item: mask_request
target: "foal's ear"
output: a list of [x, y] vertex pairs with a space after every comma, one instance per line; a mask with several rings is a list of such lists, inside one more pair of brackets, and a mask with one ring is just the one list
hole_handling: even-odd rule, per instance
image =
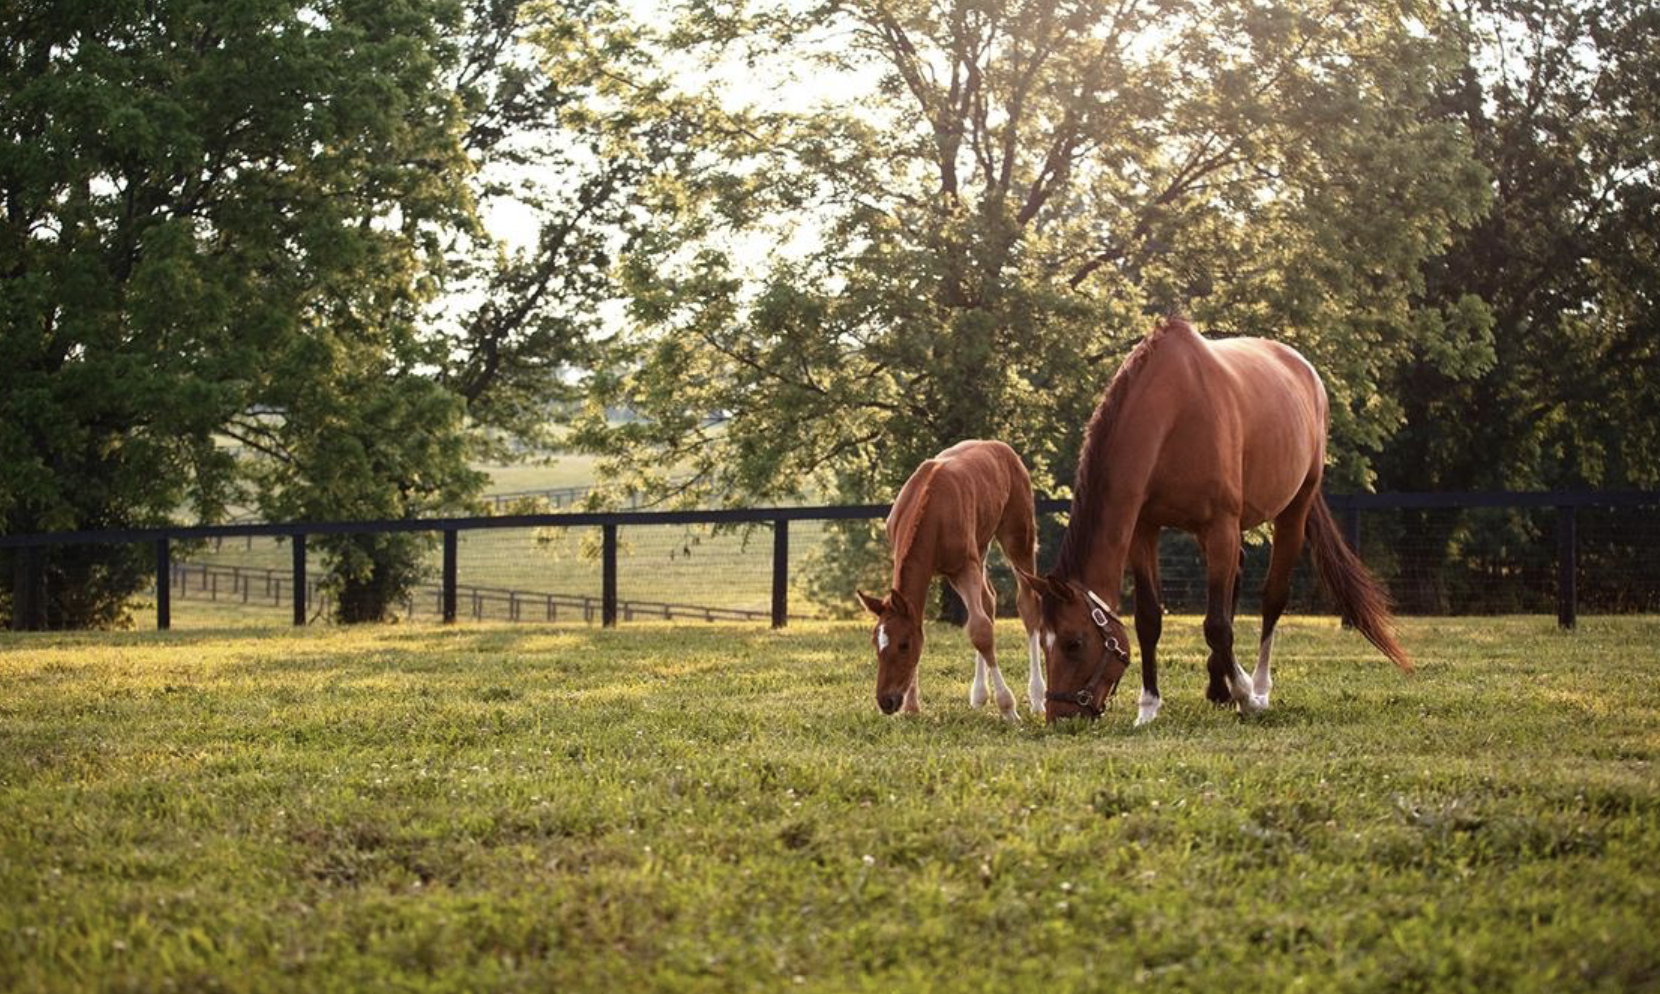
[[898, 614], [904, 617], [913, 618], [917, 617], [915, 610], [908, 600], [897, 588], [892, 588], [889, 594], [889, 603], [893, 610]]
[[883, 601], [872, 596], [860, 590], [856, 590], [856, 594], [868, 611], [875, 615], [880, 616], [884, 613], [885, 605]]

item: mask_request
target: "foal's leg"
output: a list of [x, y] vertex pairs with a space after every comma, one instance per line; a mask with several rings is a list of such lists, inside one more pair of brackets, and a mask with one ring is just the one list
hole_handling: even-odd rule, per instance
[[1236, 519], [1215, 519], [1202, 537], [1207, 573], [1207, 611], [1204, 627], [1205, 638], [1211, 651], [1208, 663], [1209, 680], [1206, 695], [1211, 702], [1220, 705], [1235, 703], [1245, 710], [1249, 707], [1251, 690], [1249, 678], [1237, 664], [1233, 654], [1232, 608], [1241, 536]]
[[975, 562], [949, 579], [968, 609], [968, 636], [977, 654], [977, 667], [982, 661], [991, 682], [993, 695], [1002, 715], [1009, 720], [1018, 720], [1014, 696], [1005, 683], [996, 662], [993, 617], [995, 613], [995, 598], [981, 566]]
[[[1039, 718], [1045, 714], [1046, 686], [1043, 655], [1039, 639], [1041, 623], [1041, 607], [1037, 593], [1026, 586], [1016, 573], [1016, 606], [1026, 634], [1029, 669], [1027, 697], [1031, 713]], [[1007, 559], [1020, 570], [1028, 574], [1036, 574], [1036, 538], [1029, 505], [1022, 511], [1011, 504], [998, 533], [998, 541]]]
[[975, 671], [969, 694], [969, 700], [971, 707], [978, 708], [984, 705], [988, 697], [986, 667], [984, 658], [977, 653], [975, 657]]
[[1304, 543], [1306, 523], [1315, 489], [1309, 488], [1275, 519], [1271, 558], [1263, 596], [1263, 619], [1258, 661], [1253, 676], [1253, 693], [1261, 710], [1268, 708], [1272, 685], [1270, 663], [1276, 625], [1288, 602], [1292, 576]]
[[1156, 649], [1162, 630], [1162, 607], [1160, 601], [1157, 549], [1158, 529], [1137, 530], [1131, 550], [1131, 565], [1135, 583], [1135, 628], [1141, 654], [1143, 686], [1135, 725], [1139, 727], [1156, 719], [1162, 705], [1157, 679]]
[[905, 692], [901, 712], [914, 714], [920, 712], [919, 679], [920, 667], [919, 663]]

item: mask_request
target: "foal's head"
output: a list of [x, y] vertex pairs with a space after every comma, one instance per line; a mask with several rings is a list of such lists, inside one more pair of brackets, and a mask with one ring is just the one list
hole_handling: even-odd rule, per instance
[[872, 638], [877, 653], [878, 667], [876, 695], [879, 706], [884, 714], [892, 714], [900, 708], [915, 675], [923, 644], [923, 630], [920, 616], [906, 598], [896, 590], [891, 590], [886, 598], [878, 599], [861, 591], [856, 592], [867, 609], [878, 618]]
[[1042, 619], [1040, 637], [1045, 656], [1048, 692], [1045, 713], [1048, 721], [1081, 715], [1099, 719], [1130, 662], [1127, 631], [1121, 619], [1083, 585], [1053, 576], [1043, 577], [1021, 573], [1021, 581], [1039, 595]]

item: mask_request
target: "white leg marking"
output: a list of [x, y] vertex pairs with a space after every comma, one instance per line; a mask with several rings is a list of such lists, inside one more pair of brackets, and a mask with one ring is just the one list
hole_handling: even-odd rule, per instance
[[1038, 634], [1034, 631], [1028, 638], [1029, 658], [1028, 701], [1032, 715], [1042, 717], [1045, 713], [1045, 704], [1046, 684], [1043, 666], [1043, 661]]
[[1012, 722], [1019, 720], [1015, 696], [1005, 682], [1000, 670], [995, 664], [987, 662], [986, 667], [991, 679], [996, 701], [1003, 718]]
[[1273, 644], [1278, 632], [1270, 632], [1267, 638], [1261, 641], [1259, 649], [1259, 658], [1253, 677], [1253, 688], [1255, 695], [1261, 699], [1262, 708], [1268, 707], [1272, 686], [1270, 667]]
[[1230, 693], [1239, 709], [1243, 714], [1254, 714], [1266, 709], [1266, 701], [1254, 693], [1251, 678], [1236, 662], [1231, 676], [1226, 679]]
[[975, 673], [969, 695], [969, 701], [972, 707], [977, 708], [983, 706], [988, 697], [986, 672], [987, 668], [985, 659], [977, 652], [975, 656]]
[[1138, 715], [1134, 725], [1138, 727], [1148, 724], [1156, 718], [1162, 706], [1162, 698], [1143, 690], [1140, 697]]
[[901, 713], [918, 713], [920, 709], [919, 682], [915, 674], [905, 693]]

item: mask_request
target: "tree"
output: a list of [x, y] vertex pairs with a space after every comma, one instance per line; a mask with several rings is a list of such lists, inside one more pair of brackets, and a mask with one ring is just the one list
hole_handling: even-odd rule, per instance
[[[637, 24], [605, 27], [558, 57], [618, 80], [603, 96], [634, 113], [678, 116], [702, 154], [660, 194], [661, 225], [622, 260], [634, 329], [614, 369], [594, 379], [594, 403], [578, 437], [610, 458], [609, 469], [666, 492], [664, 464], [691, 472], [686, 492], [765, 500], [813, 490], [855, 500], [890, 494], [919, 460], [966, 436], [1000, 436], [1024, 454], [1041, 489], [1057, 493], [1069, 479], [1084, 421], [1117, 362], [1161, 310], [1186, 309], [1213, 333], [1270, 333], [1296, 344], [1322, 368], [1332, 389], [1339, 477], [1359, 482], [1399, 413], [1375, 388], [1407, 356], [1425, 352], [1457, 367], [1479, 329], [1460, 309], [1415, 307], [1420, 265], [1478, 212], [1485, 195], [1460, 123], [1424, 113], [1449, 65], [1429, 4], [1374, 7], [1332, 2], [918, 0], [811, 6], [690, 3], [664, 38]], [[794, 72], [817, 81], [815, 104], [740, 106], [719, 84], [734, 72], [786, 93]], [[691, 64], [713, 66], [695, 81], [710, 97], [610, 66], [669, 63], [653, 53], [672, 48]], [[602, 406], [629, 406], [644, 417], [624, 426], [605, 424]]]
[[[1399, 491], [1518, 488], [1653, 487], [1660, 483], [1660, 361], [1655, 309], [1656, 162], [1660, 160], [1660, 135], [1653, 90], [1660, 68], [1652, 41], [1660, 27], [1660, 11], [1649, 2], [1483, 0], [1457, 4], [1448, 28], [1463, 50], [1460, 72], [1449, 79], [1437, 109], [1473, 135], [1475, 154], [1491, 175], [1492, 208], [1425, 265], [1425, 302], [1436, 309], [1470, 306], [1487, 314], [1490, 358], [1458, 371], [1428, 354], [1403, 363], [1387, 381], [1388, 392], [1400, 398], [1405, 422], [1378, 462], [1380, 482]], [[1401, 546], [1397, 592], [1406, 610], [1441, 611], [1448, 606], [1444, 582], [1453, 544], [1468, 528], [1468, 516], [1457, 511], [1406, 512], [1399, 527], [1414, 540]], [[1530, 519], [1513, 515], [1505, 529], [1518, 539], [1535, 540]]]
[[[129, 0], [96, 4], [9, 4], [0, 15], [8, 42], [0, 59], [0, 122], [8, 147], [0, 162], [0, 281], [0, 527], [10, 533], [162, 524], [184, 507], [211, 521], [232, 494], [233, 460], [215, 444], [215, 431], [248, 411], [267, 388], [271, 357], [302, 355], [320, 314], [414, 291], [422, 233], [465, 217], [458, 179], [466, 164], [454, 139], [454, 105], [441, 84], [442, 28], [458, 16], [450, 0], [219, 3]], [[142, 549], [93, 549], [73, 564], [60, 552], [16, 575], [22, 557], [7, 557], [5, 578], [44, 610], [12, 622], [27, 627], [114, 622], [143, 580]], [[102, 577], [97, 597], [71, 589], [90, 575]], [[81, 571], [74, 584], [59, 582], [64, 568]]]
[[[554, 442], [554, 405], [575, 397], [574, 369], [590, 357], [604, 301], [614, 295], [610, 260], [643, 221], [636, 208], [636, 189], [674, 149], [673, 135], [651, 125], [589, 117], [592, 82], [580, 75], [543, 72], [527, 39], [553, 44], [591, 14], [586, 4], [532, 5], [520, 0], [469, 0], [451, 38], [454, 54], [445, 61], [444, 84], [458, 106], [459, 143], [470, 163], [468, 194], [484, 211], [506, 202], [535, 221], [535, 241], [517, 248], [479, 223], [453, 226], [419, 261], [423, 296], [404, 294], [318, 314], [318, 326], [260, 407], [240, 420], [237, 434], [263, 455], [252, 466], [258, 504], [270, 519], [413, 518], [466, 509], [486, 478], [468, 467], [475, 457], [511, 458]], [[431, 535], [334, 536], [320, 541], [340, 622], [379, 621], [389, 617], [423, 575]]]

